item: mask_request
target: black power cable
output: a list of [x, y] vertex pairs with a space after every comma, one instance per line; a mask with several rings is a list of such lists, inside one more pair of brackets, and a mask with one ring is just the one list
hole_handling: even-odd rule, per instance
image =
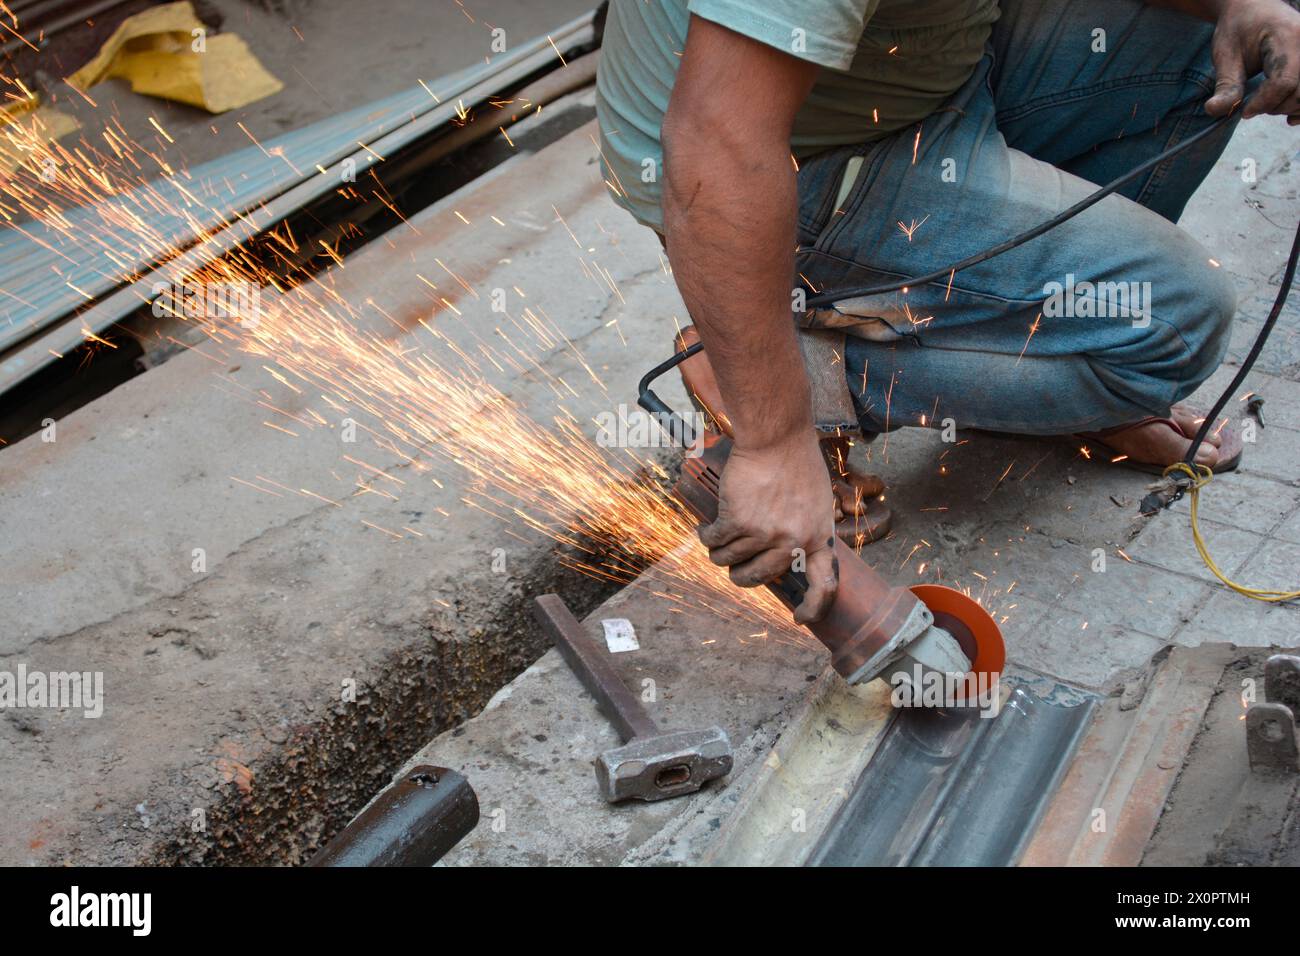
[[1269, 315], [1237, 374], [1206, 416], [1184, 459], [1185, 464], [1192, 465], [1197, 451], [1232, 394], [1239, 388], [1255, 363], [1276, 323], [1289, 295], [1300, 256], [1300, 227], [1298, 227], [1278, 293]]
[[884, 285], [860, 287], [820, 294], [809, 298], [805, 304], [809, 307], [832, 304], [837, 301], [887, 293], [948, 277], [956, 272], [986, 261], [1021, 245], [1025, 244], [1078, 215], [1138, 176], [1182, 152], [1226, 125], [1232, 117], [1230, 113], [1174, 146], [1140, 164], [1051, 218], [1020, 234], [958, 262], [925, 275], [905, 279]]

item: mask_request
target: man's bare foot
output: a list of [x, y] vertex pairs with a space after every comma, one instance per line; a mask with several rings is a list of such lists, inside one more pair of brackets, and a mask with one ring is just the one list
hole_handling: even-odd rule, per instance
[[883, 480], [877, 475], [858, 471], [848, 464], [849, 442], [843, 438], [822, 438], [822, 451], [830, 473], [835, 500], [835, 528], [837, 536], [856, 549], [887, 536], [892, 526], [892, 510], [880, 499], [886, 489]]
[[[1163, 468], [1182, 460], [1204, 420], [1203, 415], [1181, 404], [1173, 406], [1168, 419], [1150, 418], [1133, 424], [1082, 435], [1085, 439], [1099, 443], [1115, 457], [1136, 464]], [[1227, 425], [1211, 429], [1197, 452], [1195, 462], [1217, 470], [1241, 453], [1240, 437]]]
[[837, 506], [837, 517], [848, 516], [860, 516], [866, 513], [867, 504], [884, 493], [885, 485], [880, 476], [872, 474], [863, 474], [851, 470], [841, 475], [832, 474], [832, 485], [835, 493]]

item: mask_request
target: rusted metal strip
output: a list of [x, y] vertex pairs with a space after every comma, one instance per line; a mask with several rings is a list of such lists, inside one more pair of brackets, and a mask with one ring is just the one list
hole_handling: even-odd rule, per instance
[[1236, 655], [1228, 645], [1208, 645], [1197, 648], [1174, 648], [1155, 657], [1140, 700], [1108, 699], [1080, 745], [1079, 753], [1022, 859], [1022, 864], [1040, 866], [1089, 865], [1135, 866], [1140, 863], [1225, 667]]

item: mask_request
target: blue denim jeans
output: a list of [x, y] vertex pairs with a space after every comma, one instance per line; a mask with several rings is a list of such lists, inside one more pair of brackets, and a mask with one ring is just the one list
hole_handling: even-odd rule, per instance
[[[957, 426], [1030, 434], [1052, 434], [1109, 427], [1167, 411], [1213, 373], [1224, 353], [1237, 297], [1231, 280], [1175, 222], [1231, 137], [1231, 124], [1063, 225], [1020, 247], [944, 280], [811, 313], [810, 322], [847, 328], [846, 370], [864, 430], [875, 431], [954, 420]], [[1005, 0], [984, 61], [950, 103], [916, 128], [870, 144], [836, 148], [809, 158], [801, 167], [798, 272], [814, 292], [874, 285], [934, 271], [1034, 226], [1211, 122], [1202, 105], [1213, 89], [1209, 24], [1131, 0]]]

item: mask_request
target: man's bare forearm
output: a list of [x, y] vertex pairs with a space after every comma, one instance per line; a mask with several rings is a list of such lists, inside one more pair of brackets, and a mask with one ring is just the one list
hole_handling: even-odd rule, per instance
[[684, 128], [668, 133], [666, 163], [671, 171], [664, 201], [667, 243], [678, 286], [703, 339], [722, 392], [738, 444], [761, 447], [781, 440], [797, 429], [808, 429], [811, 419], [808, 385], [796, 342], [791, 307], [797, 203], [796, 177], [786, 142], [731, 144], [716, 128], [706, 131]]
[[796, 178], [789, 147], [795, 116], [813, 84], [818, 66], [692, 14], [685, 49], [661, 130], [665, 164], [663, 211], [667, 246], [677, 284], [705, 344], [736, 441], [719, 484], [718, 518], [698, 531], [714, 563], [728, 568], [732, 582], [752, 588], [788, 572], [797, 556], [806, 556], [807, 593], [794, 614], [802, 624], [820, 619], [833, 601], [838, 582], [834, 543], [834, 494], [812, 424], [809, 387], [796, 341], [791, 302], [798, 200]]
[[796, 221], [798, 204], [796, 174], [789, 145], [795, 115], [814, 81], [816, 66], [693, 17], [684, 58], [662, 128], [666, 178], [663, 202], [666, 240], [677, 283], [709, 355], [739, 446], [763, 447], [776, 444], [811, 424], [809, 388], [795, 338], [792, 307]]

